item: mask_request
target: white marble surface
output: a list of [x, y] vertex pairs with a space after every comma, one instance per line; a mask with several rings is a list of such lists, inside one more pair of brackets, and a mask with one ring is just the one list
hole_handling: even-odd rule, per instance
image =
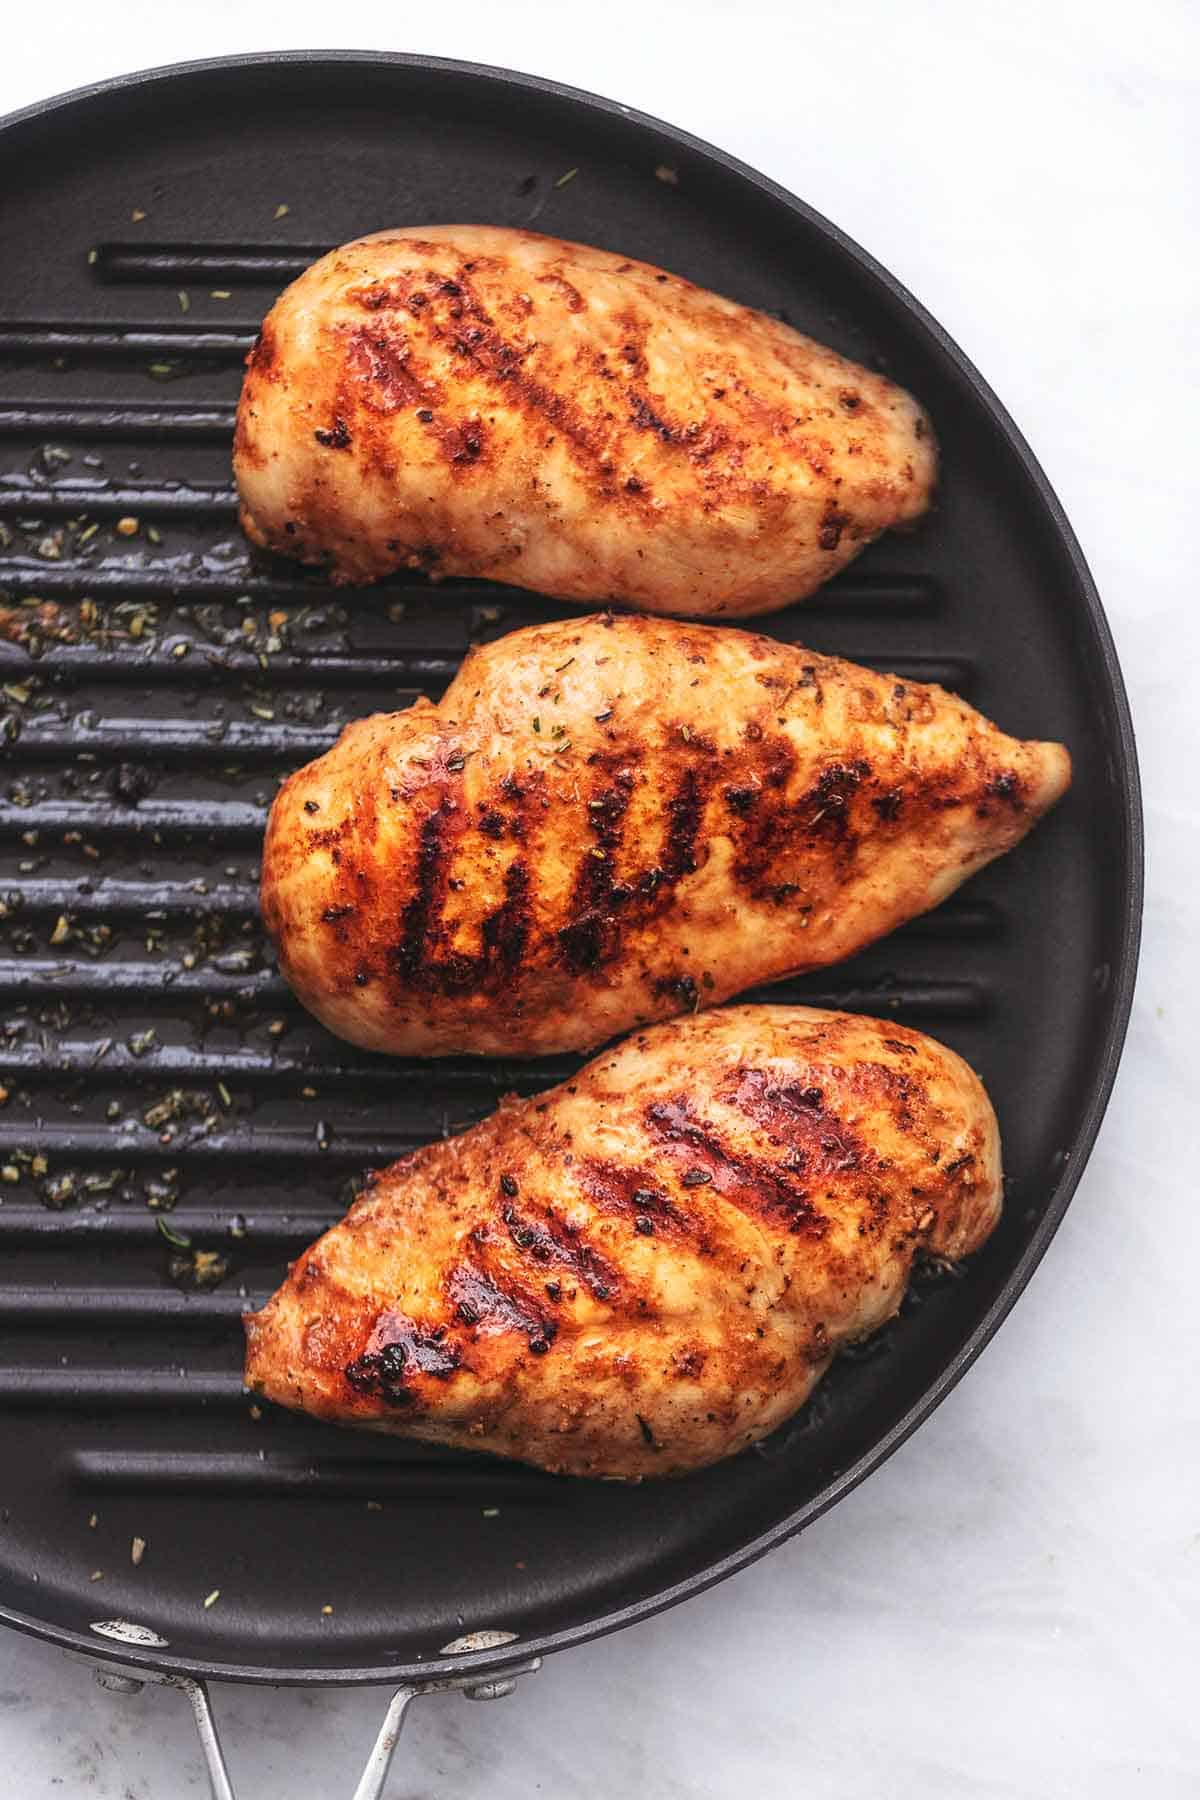
[[[230, 51], [339, 43], [441, 52], [551, 74], [644, 107], [742, 155], [835, 218], [904, 279], [984, 369], [1033, 443], [1079, 532], [1109, 610], [1133, 696], [1147, 798], [1150, 856], [1143, 973], [1125, 1064], [1101, 1139], [1070, 1215], [1020, 1308], [962, 1387], [889, 1465], [800, 1541], [675, 1614], [553, 1662], [501, 1710], [433, 1700], [417, 1712], [390, 1792], [496, 1800], [761, 1795], [813, 1800], [1123, 1800], [1200, 1794], [1200, 1342], [1195, 1309], [1197, 1081], [1187, 1073], [1189, 1019], [1199, 1006], [1200, 855], [1193, 726], [1200, 636], [1190, 541], [1196, 477], [1200, 10], [1188, 0], [975, 0], [846, 0], [832, 9], [794, 0], [606, 0], [603, 6], [464, 0], [444, 9], [361, 0], [340, 19], [309, 0], [205, 0], [204, 5], [62, 0], [54, 7], [22, 7], [0, 53], [0, 111], [123, 69]], [[117, 1700], [55, 1649], [0, 1638], [0, 1791], [14, 1799], [169, 1800], [206, 1791], [181, 1700], [162, 1691]], [[378, 1714], [380, 1696], [215, 1691], [241, 1796], [346, 1795]]]

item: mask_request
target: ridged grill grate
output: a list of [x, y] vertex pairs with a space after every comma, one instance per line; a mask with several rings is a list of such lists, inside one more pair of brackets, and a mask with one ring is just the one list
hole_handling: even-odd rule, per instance
[[[0, 567], [9, 637], [0, 647], [7, 688], [3, 834], [0, 1076], [11, 1096], [0, 1116], [0, 1160], [9, 1172], [0, 1219], [9, 1277], [0, 1287], [0, 1318], [10, 1333], [0, 1372], [0, 1405], [128, 1413], [119, 1448], [74, 1453], [71, 1479], [117, 1491], [204, 1486], [209, 1461], [155, 1446], [155, 1413], [241, 1408], [239, 1311], [265, 1297], [295, 1252], [336, 1215], [345, 1178], [483, 1115], [504, 1091], [534, 1092], [577, 1065], [384, 1062], [336, 1043], [302, 1014], [273, 968], [256, 920], [256, 857], [270, 797], [280, 776], [329, 747], [345, 720], [445, 688], [469, 643], [555, 613], [552, 604], [482, 585], [398, 580], [368, 594], [332, 594], [319, 577], [252, 561], [230, 530], [236, 504], [229, 480], [195, 468], [195, 452], [224, 465], [235, 411], [231, 401], [176, 402], [145, 391], [189, 375], [221, 373], [232, 395], [253, 327], [160, 322], [101, 326], [79, 319], [0, 324], [0, 368], [52, 364], [67, 398], [0, 402], [0, 514], [7, 541]], [[958, 951], [1000, 933], [995, 905], [968, 898], [915, 923], [904, 939], [937, 944], [945, 975], [893, 975], [907, 960], [898, 941], [884, 961], [775, 990], [825, 1004], [898, 1011], [915, 1023], [979, 1020], [992, 1000], [985, 983], [954, 968]], [[788, 636], [825, 618], [865, 633], [864, 659], [969, 693], [975, 673], [968, 658], [871, 651], [880, 624], [938, 618], [940, 587], [923, 573], [850, 572], [799, 616], [772, 622]], [[95, 284], [284, 283], [320, 248], [105, 243], [90, 263]], [[380, 1458], [327, 1453], [300, 1472], [246, 1451], [220, 1462], [217, 1484], [344, 1494], [379, 1482]], [[226, 1258], [231, 1273], [211, 1292], [173, 1286], [166, 1231]], [[386, 1467], [430, 1496], [446, 1489], [445, 1460], [386, 1448]], [[494, 1490], [540, 1493], [538, 1478], [458, 1459], [449, 1466]], [[119, 401], [89, 395], [87, 372], [114, 364], [122, 371]], [[98, 1329], [106, 1334], [103, 1359], [88, 1354]], [[143, 477], [138, 455], [154, 455], [155, 478]], [[114, 527], [136, 519], [136, 542]]]

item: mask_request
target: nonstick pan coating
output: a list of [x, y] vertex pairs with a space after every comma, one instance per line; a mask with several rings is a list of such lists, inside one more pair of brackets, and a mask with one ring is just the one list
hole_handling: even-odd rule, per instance
[[[1110, 637], [1077, 544], [1030, 453], [978, 375], [903, 289], [822, 219], [732, 159], [627, 109], [543, 82], [431, 59], [324, 53], [238, 60], [134, 77], [36, 108], [0, 128], [0, 561], [3, 748], [0, 1105], [2, 1271], [0, 1617], [46, 1637], [130, 1660], [250, 1680], [355, 1681], [440, 1672], [578, 1642], [699, 1590], [805, 1525], [884, 1458], [957, 1380], [1025, 1286], [1074, 1190], [1111, 1086], [1130, 1003], [1140, 907], [1140, 828], [1133, 737]], [[811, 1407], [758, 1451], [677, 1484], [587, 1484], [345, 1433], [250, 1405], [240, 1388], [240, 1308], [268, 1293], [300, 1246], [339, 1212], [354, 1174], [489, 1111], [502, 1091], [545, 1086], [568, 1067], [387, 1063], [333, 1041], [285, 993], [258, 935], [254, 880], [263, 815], [279, 775], [322, 749], [344, 720], [442, 689], [469, 643], [569, 609], [513, 592], [459, 583], [333, 595], [317, 577], [249, 557], [231, 510], [229, 434], [243, 353], [274, 294], [322, 248], [378, 227], [441, 220], [526, 225], [645, 257], [788, 320], [912, 387], [931, 410], [943, 445], [944, 481], [935, 515], [913, 536], [886, 538], [816, 600], [762, 622], [779, 636], [959, 688], [1010, 732], [1065, 739], [1076, 758], [1073, 793], [1027, 843], [939, 911], [846, 965], [775, 992], [897, 1016], [961, 1050], [986, 1079], [1002, 1121], [1010, 1183], [1005, 1223], [962, 1280], [923, 1281], [896, 1325], [829, 1376]], [[229, 1261], [221, 1284], [195, 1292], [158, 1222]], [[120, 1648], [89, 1629], [112, 1617], [140, 1622], [166, 1643]], [[473, 1629], [517, 1634], [474, 1659], [441, 1649]]]

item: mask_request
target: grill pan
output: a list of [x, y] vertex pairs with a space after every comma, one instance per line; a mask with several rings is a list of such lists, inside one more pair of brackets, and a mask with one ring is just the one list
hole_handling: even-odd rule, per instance
[[[1140, 802], [1131, 726], [1113, 646], [1077, 542], [1030, 452], [978, 373], [896, 281], [810, 209], [731, 158], [629, 109], [541, 80], [431, 58], [320, 52], [234, 59], [139, 74], [33, 108], [0, 126], [0, 587], [4, 600], [0, 881], [0, 1164], [0, 1395], [7, 1449], [0, 1485], [0, 1618], [136, 1674], [280, 1682], [492, 1683], [543, 1653], [612, 1629], [701, 1590], [806, 1525], [887, 1456], [955, 1383], [1016, 1300], [1061, 1219], [1093, 1141], [1116, 1069], [1133, 987], [1141, 898]], [[325, 248], [373, 228], [449, 220], [525, 225], [644, 257], [771, 312], [910, 386], [932, 411], [945, 472], [936, 513], [911, 537], [888, 536], [814, 600], [756, 624], [781, 637], [959, 690], [1013, 734], [1065, 739], [1076, 758], [1075, 789], [1027, 843], [939, 910], [847, 964], [772, 990], [775, 996], [893, 1015], [944, 1038], [982, 1073], [1000, 1114], [1010, 1180], [1005, 1221], [964, 1278], [921, 1281], [894, 1326], [834, 1368], [805, 1412], [756, 1451], [675, 1484], [580, 1483], [252, 1409], [240, 1386], [240, 1311], [268, 1294], [295, 1253], [340, 1212], [356, 1173], [485, 1115], [504, 1091], [541, 1089], [575, 1064], [385, 1061], [334, 1041], [290, 1000], [261, 941], [254, 900], [260, 830], [278, 777], [330, 744], [344, 720], [442, 691], [470, 643], [574, 609], [502, 588], [408, 578], [352, 595], [247, 552], [236, 531], [228, 446], [242, 358], [273, 295]], [[161, 1227], [229, 1261], [221, 1284], [195, 1290]]]

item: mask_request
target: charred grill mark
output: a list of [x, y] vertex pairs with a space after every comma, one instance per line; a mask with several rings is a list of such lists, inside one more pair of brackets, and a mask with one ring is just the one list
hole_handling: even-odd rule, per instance
[[1016, 813], [1020, 814], [1024, 809], [1024, 797], [1022, 783], [1018, 775], [1012, 770], [1002, 772], [989, 782], [986, 789], [987, 796], [1004, 802]]
[[558, 931], [557, 940], [564, 961], [573, 974], [581, 975], [594, 971], [611, 951], [608, 944], [608, 923], [596, 913], [574, 921]]
[[[346, 370], [355, 380], [353, 395], [342, 394], [348, 407], [356, 396], [371, 413], [391, 413], [412, 408], [426, 435], [434, 441], [449, 464], [460, 472], [485, 459], [488, 433], [478, 416], [454, 421], [440, 409], [445, 397], [442, 385], [415, 362], [408, 339], [378, 326], [372, 329], [357, 327], [349, 331], [345, 362]], [[389, 479], [393, 471], [380, 444], [367, 441], [367, 459]], [[345, 433], [344, 441], [318, 431], [317, 440], [339, 450], [350, 443], [348, 428], [339, 416], [335, 430]]]
[[633, 771], [622, 769], [617, 773], [612, 786], [598, 794], [588, 802], [588, 819], [599, 845], [607, 855], [611, 855], [620, 842], [620, 831], [634, 783]]
[[522, 1213], [509, 1201], [501, 1207], [500, 1215], [514, 1244], [540, 1264], [568, 1270], [584, 1283], [596, 1299], [606, 1302], [617, 1294], [619, 1283], [617, 1272], [607, 1260], [589, 1244], [578, 1241], [578, 1228], [565, 1225], [560, 1236], [545, 1219], [534, 1219]]
[[654, 409], [645, 397], [635, 391], [631, 391], [629, 397], [630, 406], [629, 423], [639, 430], [652, 431], [661, 438], [664, 443], [678, 443], [683, 435], [679, 430], [666, 422]]
[[435, 341], [448, 344], [452, 351], [469, 362], [479, 378], [502, 388], [506, 405], [537, 416], [561, 438], [594, 477], [609, 478], [601, 462], [604, 429], [568, 398], [527, 373], [522, 365], [536, 352], [536, 340], [518, 346], [505, 340], [475, 296], [463, 270], [456, 282], [441, 282], [434, 311], [426, 314], [424, 327]]
[[793, 1166], [798, 1167], [814, 1180], [873, 1167], [876, 1161], [860, 1138], [828, 1109], [821, 1087], [784, 1081], [768, 1069], [740, 1068], [719, 1096], [765, 1129], [772, 1144], [788, 1146]]
[[620, 899], [615, 879], [615, 854], [620, 844], [622, 827], [634, 782], [633, 772], [619, 769], [611, 785], [595, 796], [587, 805], [588, 822], [597, 842], [584, 852], [570, 902], [573, 916], [557, 935], [561, 954], [569, 969], [579, 975], [594, 969], [617, 952], [615, 908]]
[[748, 816], [759, 796], [760, 790], [757, 785], [749, 784], [727, 786], [723, 794], [728, 806], [742, 819]]
[[[446, 996], [498, 991], [500, 983], [532, 964], [578, 978], [595, 977], [623, 953], [632, 930], [673, 911], [680, 886], [703, 862], [708, 804], [714, 797], [720, 829], [732, 838], [734, 878], [747, 891], [795, 910], [845, 872], [828, 866], [854, 851], [861, 810], [874, 822], [862, 789], [873, 772], [866, 760], [849, 758], [819, 767], [795, 798], [797, 754], [787, 739], [758, 729], [737, 752], [733, 766], [687, 739], [663, 758], [674, 785], [655, 806], [652, 788], [634, 760], [617, 745], [590, 755], [583, 799], [590, 840], [581, 848], [568, 897], [548, 920], [538, 906], [532, 839], [540, 835], [547, 806], [570, 804], [537, 770], [500, 781], [469, 809], [459, 807], [463, 749], [435, 763], [425, 780], [440, 800], [417, 828], [416, 868], [407, 895], [400, 896], [401, 928], [388, 960], [395, 974], [415, 990]], [[488, 914], [466, 892], [460, 902], [448, 893], [452, 846], [468, 832], [504, 888]], [[673, 957], [660, 957], [645, 973], [646, 992], [663, 1012], [696, 1006], [700, 972]], [[648, 820], [649, 866], [634, 867], [630, 808], [636, 792], [662, 813], [661, 825]], [[505, 868], [491, 845], [512, 841], [517, 859]], [[454, 938], [467, 929], [480, 935], [460, 950]]]
[[765, 761], [763, 772], [763, 783], [768, 790], [778, 792], [785, 788], [794, 767], [795, 760], [789, 745], [785, 748], [781, 746], [778, 753], [771, 756]]
[[[352, 833], [354, 826], [354, 819], [352, 815], [346, 815], [334, 825], [326, 827], [314, 827], [309, 829], [307, 836], [307, 843], [310, 849], [324, 848], [328, 849], [338, 846], [341, 841]], [[310, 805], [306, 801], [306, 812]]]
[[346, 1367], [345, 1376], [350, 1385], [359, 1393], [382, 1400], [394, 1407], [412, 1405], [415, 1396], [407, 1384], [408, 1369], [403, 1346], [396, 1345], [374, 1353], [365, 1354]]
[[[649, 370], [644, 348], [645, 322], [634, 313], [617, 321], [624, 334], [611, 369], [600, 355], [597, 375], [613, 384], [614, 410], [586, 405], [554, 385], [557, 372], [544, 382], [525, 365], [537, 366], [538, 339], [509, 341], [478, 299], [469, 275], [476, 264], [466, 261], [451, 279], [429, 268], [349, 292], [373, 321], [350, 329], [366, 341], [365, 366], [385, 365], [379, 372], [387, 412], [412, 401], [418, 377], [407, 361], [408, 340], [403, 337], [390, 353], [379, 346], [395, 340], [394, 315], [402, 309], [419, 321], [419, 337], [469, 363], [473, 375], [502, 391], [505, 407], [528, 414], [535, 431], [541, 427], [546, 445], [561, 442], [600, 497], [614, 500], [621, 491], [643, 507], [649, 499], [637, 474], [622, 482], [614, 471], [632, 431], [653, 433], [661, 442], [680, 448], [695, 465], [703, 465], [730, 442], [726, 428], [713, 424], [674, 425], [663, 415], [659, 399], [645, 391]], [[476, 450], [435, 415], [431, 393], [418, 417], [431, 433], [440, 436], [443, 452], [457, 473], [468, 471], [483, 449]], [[558, 272], [550, 271], [533, 278], [561, 295], [571, 312], [586, 310], [588, 300]], [[534, 307], [527, 296], [509, 297], [498, 310], [521, 327]], [[619, 391], [628, 410], [618, 415], [615, 405]]]
[[416, 1397], [410, 1384], [414, 1375], [448, 1379], [460, 1367], [461, 1353], [455, 1345], [446, 1341], [446, 1326], [440, 1326], [425, 1332], [406, 1314], [389, 1311], [381, 1315], [362, 1354], [345, 1368], [346, 1379], [356, 1391], [397, 1407], [411, 1405]]
[[675, 1236], [695, 1236], [699, 1222], [679, 1208], [644, 1169], [597, 1159], [585, 1159], [575, 1165], [575, 1174], [581, 1188], [598, 1211], [632, 1218], [637, 1232], [647, 1236], [662, 1233]]
[[784, 794], [796, 764], [795, 752], [787, 738], [765, 740], [759, 726], [755, 737], [747, 726], [746, 736], [754, 746], [753, 780], [744, 779], [725, 791], [724, 799], [739, 820], [744, 821], [737, 843], [734, 871], [737, 880], [757, 896], [774, 888], [773, 876], [797, 829], [793, 810], [785, 804]]
[[856, 791], [870, 774], [870, 765], [860, 759], [852, 763], [831, 763], [823, 769], [812, 789], [798, 802], [801, 809], [812, 809], [805, 823], [809, 836], [816, 834], [842, 842], [848, 840], [850, 808]]
[[402, 914], [402, 939], [394, 954], [396, 965], [407, 980], [420, 987], [437, 988], [439, 973], [431, 956], [439, 934], [438, 920], [448, 857], [447, 836], [453, 818], [443, 799], [426, 817], [421, 826], [415, 891]]
[[[481, 927], [482, 951], [477, 957], [458, 951], [440, 955], [448, 935], [443, 916], [448, 891], [458, 885], [447, 879], [453, 848], [468, 825], [456, 802], [444, 793], [436, 806], [427, 814], [420, 827], [414, 890], [402, 912], [400, 941], [390, 954], [392, 966], [405, 982], [422, 991], [441, 995], [464, 994], [481, 988], [493, 975], [509, 976], [522, 964], [532, 929], [531, 877], [528, 862], [518, 857], [507, 867], [504, 878], [504, 897], [499, 907], [483, 919]], [[454, 758], [445, 765], [448, 771], [460, 771], [461, 763]]]
[[529, 939], [531, 926], [530, 878], [527, 864], [517, 859], [509, 866], [505, 876], [505, 897], [502, 905], [485, 920], [483, 926], [484, 966], [495, 968], [506, 975], [515, 972], [520, 965]]
[[839, 546], [844, 529], [852, 522], [849, 515], [834, 508], [829, 508], [822, 518], [818, 533], [818, 542], [821, 549], [827, 551], [835, 551]]
[[473, 1329], [477, 1338], [520, 1332], [527, 1337], [529, 1349], [535, 1354], [545, 1354], [557, 1333], [557, 1323], [536, 1304], [528, 1294], [513, 1284], [500, 1285], [495, 1277], [472, 1262], [463, 1262], [451, 1271], [446, 1284], [447, 1295], [461, 1323]]
[[[556, 936], [564, 964], [576, 975], [592, 973], [620, 952], [620, 918], [632, 913], [643, 920], [670, 905], [675, 884], [698, 867], [697, 844], [706, 799], [707, 781], [695, 767], [687, 767], [666, 805], [665, 839], [659, 862], [624, 884], [616, 883], [614, 860], [635, 779], [631, 770], [619, 769], [611, 785], [588, 804], [589, 821], [597, 840], [583, 858], [572, 897], [573, 915]], [[695, 1004], [695, 987], [690, 977], [680, 977], [682, 1004]]]
[[731, 442], [729, 431], [715, 424], [709, 424], [702, 428], [693, 423], [687, 427], [683, 435], [691, 462], [698, 465], [708, 462], [720, 451], [727, 449]]
[[661, 867], [663, 878], [672, 883], [696, 869], [696, 845], [705, 799], [703, 784], [696, 769], [689, 766], [685, 771], [677, 789], [667, 804], [668, 827]]
[[459, 425], [450, 423], [442, 427], [438, 433], [442, 448], [449, 461], [456, 465], [468, 465], [478, 462], [484, 455], [486, 447], [486, 436], [481, 421], [473, 420]]
[[512, 773], [503, 777], [499, 785], [500, 796], [512, 809], [506, 821], [508, 832], [515, 843], [524, 845], [530, 835], [536, 836], [538, 824], [545, 816], [549, 797], [545, 777], [540, 770], [526, 770], [519, 781]]
[[629, 376], [644, 379], [648, 374], [649, 367], [643, 344], [645, 333], [635, 315], [628, 313], [619, 316], [615, 322], [623, 327], [625, 334], [619, 353], [622, 360], [626, 365]]
[[654, 982], [653, 991], [658, 998], [672, 998], [681, 1009], [694, 1009], [698, 1006], [699, 994], [696, 982], [690, 974], [679, 974], [660, 977]]
[[[391, 278], [375, 278], [366, 286], [351, 287], [346, 290], [346, 299], [369, 312], [402, 309], [415, 316], [420, 313], [439, 290], [457, 298], [461, 293], [454, 283], [445, 281], [434, 269], [418, 270], [411, 265]], [[431, 257], [438, 255], [438, 246], [429, 240], [409, 238], [395, 241], [403, 244], [404, 249], [414, 256]]]
[[316, 429], [313, 434], [316, 441], [324, 447], [341, 451], [349, 448], [352, 442], [351, 434], [345, 420], [340, 415], [336, 415], [332, 427], [328, 429]]
[[[425, 779], [408, 790], [391, 789], [392, 800], [424, 801], [427, 810], [412, 822], [415, 860], [398, 901], [396, 936], [373, 968], [365, 953], [379, 954], [371, 925], [384, 896], [377, 895], [372, 870], [356, 860], [378, 826], [378, 814], [347, 816], [335, 824], [305, 833], [308, 846], [325, 850], [338, 871], [330, 885], [332, 903], [320, 915], [338, 943], [352, 953], [341, 962], [340, 977], [364, 985], [372, 973], [390, 972], [403, 986], [440, 996], [461, 995], [492, 987], [518, 970], [529, 953], [534, 927], [535, 874], [521, 850], [502, 872], [502, 895], [494, 912], [471, 906], [471, 894], [455, 899], [468, 884], [450, 876], [454, 858], [473, 821], [461, 800], [465, 754], [435, 751], [421, 763]], [[518, 847], [524, 841], [524, 814], [539, 803], [542, 784], [535, 772], [525, 786], [505, 785], [505, 799], [516, 804], [509, 818], [494, 810], [480, 825], [480, 836], [493, 838], [506, 830]], [[477, 954], [452, 947], [463, 921], [458, 915], [465, 903], [468, 923], [478, 923], [479, 947]], [[273, 907], [269, 894], [265, 902], [269, 926]], [[447, 920], [450, 903], [456, 916]]]
[[379, 285], [368, 289], [351, 289], [347, 291], [347, 300], [357, 304], [364, 310], [371, 312], [377, 312], [388, 306], [390, 297], [386, 286]]
[[268, 318], [263, 323], [246, 358], [246, 366], [256, 374], [268, 379], [278, 380], [278, 373], [275, 369], [278, 345], [272, 320]]
[[824, 1114], [824, 1094], [816, 1085], [782, 1081], [770, 1071], [750, 1068], [741, 1068], [731, 1084], [722, 1090], [721, 1096], [774, 1134], [775, 1141], [784, 1141], [798, 1120], [818, 1118]]
[[[892, 1127], [902, 1134], [913, 1135], [930, 1116], [930, 1097], [923, 1073], [920, 1047], [880, 1033], [881, 1048], [919, 1060], [900, 1065], [854, 1054], [844, 1066], [838, 1057], [838, 1033], [822, 1045], [822, 1057], [835, 1058], [825, 1073], [833, 1073], [839, 1089], [860, 1109], [884, 1109], [891, 1114]], [[831, 1117], [823, 1106], [813, 1110], [813, 1128], [821, 1123], [814, 1150], [825, 1157], [832, 1175], [851, 1158], [860, 1171], [885, 1166], [843, 1122]], [[767, 1070], [738, 1069], [721, 1095], [748, 1112], [766, 1104], [764, 1082], [777, 1094], [777, 1086]], [[821, 1078], [816, 1068], [810, 1074]]]
[[853, 828], [853, 805], [856, 794], [872, 772], [866, 761], [832, 762], [823, 768], [808, 791], [792, 801], [784, 793], [795, 769], [796, 755], [783, 739], [761, 749], [761, 788], [753, 792], [746, 783], [724, 794], [733, 811], [745, 821], [734, 864], [737, 879], [756, 896], [784, 902], [800, 891], [797, 880], [778, 879], [786, 865], [794, 876], [799, 870], [797, 855], [812, 855], [820, 846], [839, 856], [852, 852], [858, 839]]
[[[677, 1169], [685, 1186], [710, 1188], [749, 1217], [783, 1223], [790, 1232], [824, 1236], [828, 1223], [812, 1204], [807, 1189], [798, 1185], [790, 1170], [729, 1149], [712, 1126], [702, 1121], [684, 1096], [648, 1105], [643, 1116], [649, 1132]], [[797, 1176], [807, 1173], [802, 1162], [794, 1170]]]
[[405, 408], [428, 407], [443, 402], [444, 391], [439, 383], [413, 366], [410, 346], [406, 339], [381, 329], [357, 326], [345, 331], [344, 367], [355, 380], [355, 395], [370, 411], [390, 415]]

